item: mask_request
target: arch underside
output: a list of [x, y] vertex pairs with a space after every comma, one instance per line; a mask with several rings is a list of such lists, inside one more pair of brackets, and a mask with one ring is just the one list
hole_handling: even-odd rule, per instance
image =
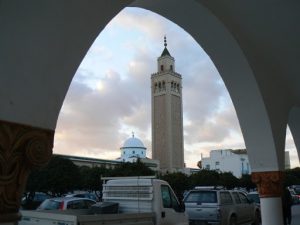
[[[265, 62], [264, 58], [270, 53], [260, 56], [259, 47], [254, 48], [246, 37], [248, 33], [232, 22], [227, 14], [220, 12], [220, 7], [215, 7], [214, 1], [207, 3], [203, 1], [167, 1], [125, 1], [107, 4], [100, 1], [89, 3], [79, 2], [73, 3], [71, 7], [64, 3], [57, 4], [51, 2], [32, 4], [21, 2], [18, 8], [8, 2], [1, 4], [1, 21], [9, 21], [10, 26], [4, 26], [1, 22], [0, 53], [1, 62], [0, 73], [5, 75], [0, 77], [1, 96], [0, 101], [1, 107], [0, 116], [1, 120], [24, 124], [47, 129], [54, 130], [63, 101], [76, 70], [91, 44], [106, 25], [116, 14], [126, 6], [139, 7], [153, 11], [169, 19], [183, 28], [200, 44], [213, 61], [225, 83], [237, 112], [249, 156], [250, 163], [253, 171], [262, 171], [283, 170], [285, 133], [290, 108], [293, 104], [290, 94], [281, 78], [283, 72], [270, 67], [267, 62], [262, 66], [260, 61]], [[289, 122], [297, 147], [299, 147], [297, 121], [298, 113], [290, 118]], [[13, 10], [17, 16], [13, 19], [9, 13]]]

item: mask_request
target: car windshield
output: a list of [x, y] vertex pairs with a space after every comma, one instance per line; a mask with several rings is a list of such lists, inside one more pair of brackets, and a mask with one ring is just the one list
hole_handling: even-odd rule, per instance
[[46, 210], [59, 209], [59, 208], [61, 201], [52, 199], [48, 199], [44, 201], [38, 208], [40, 210]]
[[295, 193], [298, 195], [300, 194], [300, 188], [294, 188]]
[[212, 191], [199, 191], [195, 192], [190, 192], [186, 198], [185, 201], [187, 203], [195, 203], [199, 204], [206, 203], [217, 203], [217, 199], [216, 192]]
[[251, 200], [252, 200], [256, 203], [260, 203], [260, 199], [258, 194], [254, 193], [250, 193], [246, 196]]
[[76, 197], [83, 198], [87, 198], [97, 201], [97, 199], [96, 195], [89, 193], [85, 193], [81, 194], [69, 194], [64, 197]]

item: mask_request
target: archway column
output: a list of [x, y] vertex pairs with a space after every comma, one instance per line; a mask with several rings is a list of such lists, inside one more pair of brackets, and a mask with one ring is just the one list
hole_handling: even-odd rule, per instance
[[10, 122], [0, 121], [0, 225], [12, 224], [16, 224], [21, 217], [19, 211], [21, 200], [25, 187], [27, 179], [32, 169], [46, 165], [51, 158], [54, 138], [54, 131], [24, 125]]
[[265, 172], [252, 172], [252, 180], [257, 186], [260, 197], [260, 204], [262, 221], [262, 225], [282, 225], [283, 223], [282, 203], [281, 199], [283, 187], [283, 171], [269, 171]]

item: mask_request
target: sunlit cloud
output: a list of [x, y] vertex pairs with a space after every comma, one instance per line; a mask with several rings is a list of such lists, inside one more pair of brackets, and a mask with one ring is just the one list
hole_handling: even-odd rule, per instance
[[[185, 162], [188, 167], [195, 167], [202, 156], [207, 158], [211, 149], [244, 148], [244, 142], [239, 124], [232, 102], [220, 75], [208, 56], [192, 37], [175, 24], [164, 18], [149, 11], [135, 8], [126, 8], [109, 23], [94, 42], [77, 71], [68, 92], [57, 123], [54, 151], [55, 153], [85, 156], [106, 159], [117, 159], [120, 155], [120, 148], [126, 139], [134, 132], [136, 137], [142, 140], [147, 149], [147, 156], [151, 158], [151, 86], [150, 82], [151, 74], [157, 71], [157, 60], [163, 49], [163, 36], [167, 34], [168, 49], [176, 61], [175, 70], [182, 75], [183, 91], [184, 136]], [[299, 165], [296, 159], [295, 147], [290, 134], [287, 134], [286, 148], [290, 151], [292, 165]]]

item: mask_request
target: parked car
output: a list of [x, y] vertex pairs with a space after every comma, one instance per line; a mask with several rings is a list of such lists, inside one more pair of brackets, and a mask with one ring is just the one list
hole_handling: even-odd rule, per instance
[[260, 206], [260, 200], [259, 193], [256, 191], [252, 191], [254, 192], [250, 192], [247, 194], [247, 198], [250, 200], [251, 200], [259, 206]]
[[293, 202], [293, 204], [299, 204], [300, 202], [300, 185], [293, 185], [289, 187], [288, 188], [292, 196]]
[[227, 225], [234, 225], [239, 224], [250, 223], [256, 225], [260, 224], [260, 210], [254, 202], [248, 199], [244, 192], [239, 191], [217, 190], [211, 189], [203, 190], [200, 189], [196, 190], [192, 190], [188, 193], [184, 199], [185, 207], [190, 221], [190, 225], [206, 224]]
[[92, 205], [96, 204], [96, 201], [91, 199], [86, 198], [68, 197], [58, 197], [60, 198], [55, 198], [47, 199], [43, 202], [41, 204], [37, 209], [38, 210], [52, 210], [56, 209], [60, 210], [77, 209], [87, 209], [91, 208]]
[[292, 197], [293, 204], [299, 204], [300, 202], [300, 196], [298, 193], [297, 195], [294, 189], [288, 189]]
[[24, 196], [21, 201], [21, 208], [25, 210], [34, 210], [45, 200], [52, 197], [42, 192], [35, 192], [34, 194], [28, 193], [24, 194]]
[[86, 192], [87, 193], [85, 193], [69, 194], [64, 197], [75, 197], [84, 198], [88, 198], [93, 200], [98, 201], [98, 198], [95, 194]]

